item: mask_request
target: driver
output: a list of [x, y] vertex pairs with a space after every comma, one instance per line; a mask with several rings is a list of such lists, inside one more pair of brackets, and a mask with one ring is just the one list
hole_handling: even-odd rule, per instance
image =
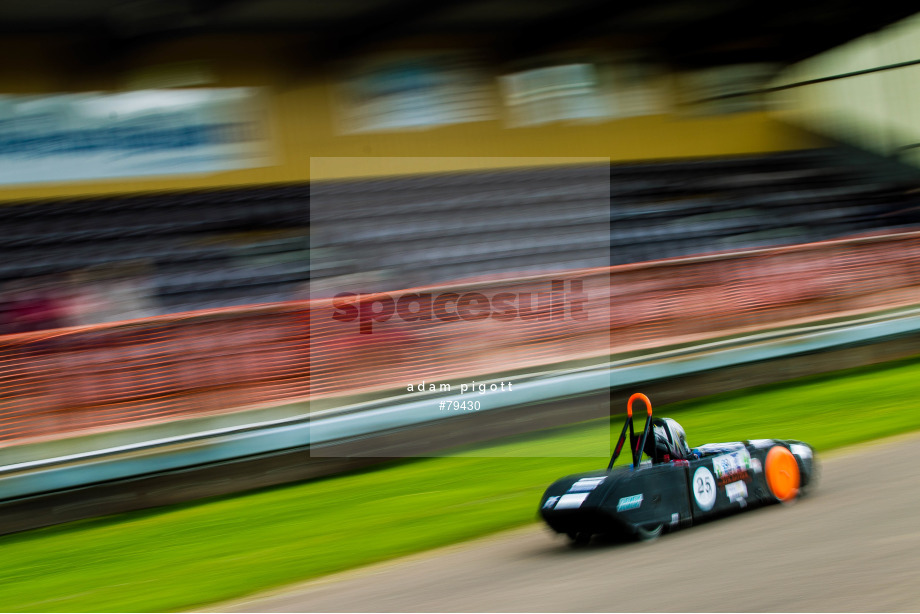
[[669, 418], [655, 418], [652, 423], [652, 432], [654, 437], [649, 439], [646, 445], [646, 454], [653, 459], [653, 462], [667, 462], [673, 460], [686, 460], [694, 457], [687, 442], [685, 432], [678, 422]]

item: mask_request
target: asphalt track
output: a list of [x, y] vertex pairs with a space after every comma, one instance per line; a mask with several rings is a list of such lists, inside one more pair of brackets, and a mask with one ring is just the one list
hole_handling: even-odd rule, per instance
[[792, 504], [768, 506], [662, 536], [656, 542], [624, 544], [594, 543], [578, 550], [536, 525], [468, 543], [333, 576], [242, 601], [216, 606], [216, 611], [279, 612], [387, 612], [391, 611], [466, 612], [570, 612], [615, 611], [638, 612], [723, 612], [920, 611], [920, 435], [886, 440], [819, 459], [820, 478], [812, 494]]

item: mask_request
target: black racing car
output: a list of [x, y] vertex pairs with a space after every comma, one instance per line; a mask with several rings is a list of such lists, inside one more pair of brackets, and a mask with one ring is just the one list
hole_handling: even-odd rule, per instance
[[[555, 532], [565, 534], [576, 543], [586, 543], [594, 534], [608, 534], [654, 540], [666, 528], [688, 527], [703, 520], [756, 505], [793, 500], [812, 482], [815, 470], [813, 448], [801, 441], [764, 439], [704, 445], [690, 450], [683, 430], [675, 420], [652, 418], [652, 404], [644, 394], [636, 393], [628, 399], [626, 420], [607, 469], [568, 476], [556, 481], [547, 489], [540, 502], [540, 515]], [[633, 426], [632, 405], [635, 400], [645, 401], [647, 418], [642, 432], [637, 434]], [[632, 457], [631, 465], [613, 467], [628, 438]]]

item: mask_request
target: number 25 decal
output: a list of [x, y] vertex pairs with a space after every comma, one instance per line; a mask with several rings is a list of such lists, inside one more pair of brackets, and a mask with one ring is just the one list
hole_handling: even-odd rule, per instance
[[700, 476], [697, 480], [697, 487], [699, 495], [704, 495], [710, 493], [712, 489], [712, 483]]
[[706, 467], [699, 467], [695, 472], [693, 478], [693, 496], [701, 510], [706, 511], [710, 510], [715, 505], [716, 497], [715, 480], [711, 471]]

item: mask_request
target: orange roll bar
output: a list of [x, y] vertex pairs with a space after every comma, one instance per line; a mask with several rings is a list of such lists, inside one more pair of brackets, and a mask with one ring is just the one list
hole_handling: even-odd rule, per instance
[[652, 416], [652, 405], [650, 400], [645, 394], [641, 393], [634, 393], [629, 397], [627, 405], [627, 411], [628, 417], [632, 418], [632, 405], [635, 400], [643, 400], [647, 408], [647, 416], [650, 417]]

